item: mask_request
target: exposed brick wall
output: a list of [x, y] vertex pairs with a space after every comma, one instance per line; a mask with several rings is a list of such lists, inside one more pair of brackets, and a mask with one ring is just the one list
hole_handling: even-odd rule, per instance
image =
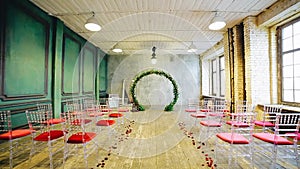
[[234, 101], [236, 101], [244, 100], [245, 91], [245, 87], [244, 66], [244, 59], [243, 36], [243, 32], [242, 27], [238, 25], [238, 26], [233, 27], [233, 31], [234, 49], [234, 65], [232, 65], [234, 68], [234, 85], [235, 93], [234, 91], [235, 99]]
[[254, 104], [259, 103], [267, 104], [270, 103], [270, 73], [269, 50], [269, 41], [268, 30], [264, 27], [256, 27], [256, 17], [247, 17], [244, 21], [244, 30], [245, 60], [245, 70], [246, 92], [246, 99], [250, 101]]
[[224, 41], [223, 39], [224, 49], [225, 65], [225, 76], [226, 80], [225, 81], [226, 89], [225, 94], [225, 98], [227, 101], [231, 101], [231, 89], [230, 80], [231, 82], [230, 73], [230, 68], [229, 51], [229, 47], [228, 36], [227, 31], [224, 35]]
[[277, 104], [278, 102], [278, 85], [277, 60], [277, 55], [276, 50], [277, 52], [276, 35], [276, 27], [272, 27], [269, 31], [270, 37], [269, 35], [270, 47], [269, 51], [270, 55], [270, 77], [271, 75], [270, 80], [271, 88], [270, 86], [271, 102], [273, 104]]

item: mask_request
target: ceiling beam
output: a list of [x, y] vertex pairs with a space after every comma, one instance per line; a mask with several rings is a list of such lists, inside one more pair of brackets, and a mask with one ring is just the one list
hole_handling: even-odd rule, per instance
[[280, 0], [275, 3], [268, 8], [257, 16], [257, 25], [260, 26], [260, 25], [267, 26], [271, 26], [276, 24], [282, 21], [283, 18], [287, 18], [299, 12], [300, 10], [300, 4], [299, 0]]

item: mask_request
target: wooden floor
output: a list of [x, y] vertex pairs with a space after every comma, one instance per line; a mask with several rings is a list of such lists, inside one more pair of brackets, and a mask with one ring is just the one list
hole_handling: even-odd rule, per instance
[[[196, 123], [193, 118], [188, 116], [183, 107], [175, 107], [176, 110], [171, 112], [164, 112], [162, 108], [152, 108], [142, 112], [133, 112], [125, 113], [125, 119], [119, 119], [113, 127], [102, 127], [97, 131], [99, 132], [96, 141], [99, 146], [99, 150], [94, 152], [89, 156], [88, 161], [89, 168], [126, 169], [186, 169], [209, 168], [250, 168], [249, 159], [241, 157], [230, 167], [226, 166], [227, 162], [227, 153], [223, 153], [217, 154], [218, 161], [216, 161], [214, 146], [216, 137], [212, 137], [205, 142], [205, 138], [201, 137], [203, 133], [199, 133], [200, 124]], [[16, 159], [15, 169], [30, 169], [28, 168], [40, 169], [49, 168], [49, 160], [46, 148], [45, 151], [37, 154], [28, 162], [29, 151], [25, 151], [21, 156]], [[80, 169], [85, 167], [83, 157], [77, 154], [68, 158], [64, 166], [62, 164], [63, 150], [54, 156], [54, 168]], [[254, 160], [254, 168], [261, 169], [270, 167], [270, 160], [256, 152]], [[291, 159], [290, 161], [279, 160], [276, 168], [297, 169], [295, 160]], [[0, 168], [9, 168], [8, 163], [8, 151], [0, 154]], [[2, 143], [1, 147], [7, 146], [7, 143]]]

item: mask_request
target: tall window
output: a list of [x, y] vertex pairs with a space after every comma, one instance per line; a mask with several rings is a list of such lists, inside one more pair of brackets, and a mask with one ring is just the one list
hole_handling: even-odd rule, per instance
[[217, 61], [218, 60], [214, 59], [212, 61], [212, 95], [214, 95], [214, 97], [217, 93], [217, 83], [218, 85], [217, 80]]
[[279, 44], [281, 63], [281, 78], [282, 76], [281, 83], [281, 99], [283, 102], [300, 103], [300, 18], [284, 25], [278, 29], [279, 39]]
[[220, 81], [219, 85], [220, 83], [220, 96], [224, 97], [225, 95], [225, 63], [224, 56], [220, 56], [219, 61], [219, 69]]

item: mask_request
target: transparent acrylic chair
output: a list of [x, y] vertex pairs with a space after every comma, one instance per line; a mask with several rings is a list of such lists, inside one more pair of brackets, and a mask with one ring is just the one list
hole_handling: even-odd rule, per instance
[[[298, 147], [297, 143], [298, 141], [297, 137], [299, 133], [300, 125], [300, 113], [281, 113], [276, 115], [276, 119], [275, 123], [274, 132], [269, 132], [265, 130], [265, 132], [257, 133], [253, 133], [253, 137], [260, 141], [257, 144], [256, 153], [262, 153], [265, 157], [270, 158], [271, 162], [272, 162], [270, 168], [275, 169], [279, 158], [282, 159], [291, 159], [289, 158], [295, 159], [296, 164], [300, 169], [300, 161], [298, 151]], [[292, 137], [292, 140], [287, 139], [288, 137]]]
[[200, 126], [201, 124], [199, 135], [199, 141], [204, 142], [205, 142], [210, 138], [216, 134], [216, 132], [220, 132], [224, 123], [224, 118], [225, 116], [224, 111], [226, 108], [226, 104], [220, 103], [216, 103], [216, 104], [209, 106], [208, 107], [207, 118], [204, 118], [206, 119], [200, 121]]
[[[245, 113], [249, 113], [253, 112], [254, 107], [253, 104], [247, 101], [237, 101], [235, 104], [235, 110], [234, 112], [229, 114], [230, 119], [226, 121], [226, 124], [230, 125], [229, 126], [233, 124], [231, 123], [238, 123], [234, 120], [232, 120], [236, 117], [234, 116]], [[238, 126], [243, 127], [244, 123], [239, 123], [241, 124], [235, 124], [235, 126], [236, 126], [240, 125]], [[246, 126], [247, 128], [247, 125]]]
[[[37, 106], [37, 110], [40, 111], [49, 111], [49, 115], [52, 115], [53, 110], [52, 105], [51, 103], [38, 103]], [[61, 117], [57, 118], [53, 118], [53, 117], [50, 119], [49, 120], [50, 125], [55, 125], [60, 124], [64, 122], [62, 118]]]
[[[72, 104], [68, 104], [68, 111], [63, 113], [63, 116], [66, 122], [65, 129], [67, 132], [67, 137], [65, 142], [64, 155], [63, 162], [65, 167], [68, 158], [72, 156], [78, 160], [84, 160], [84, 166], [81, 168], [88, 168], [88, 158], [94, 151], [98, 149], [98, 145], [95, 138], [97, 137], [97, 133], [95, 131], [95, 123], [91, 122], [94, 120], [91, 120], [89, 115], [89, 111], [85, 111], [81, 109], [83, 106], [76, 103], [74, 104], [70, 103]], [[96, 161], [98, 156], [96, 154]]]
[[9, 151], [9, 167], [12, 169], [14, 165], [13, 160], [15, 158], [20, 156], [20, 153], [24, 153], [24, 147], [19, 145], [24, 145], [24, 137], [28, 138], [29, 139], [25, 141], [30, 141], [31, 132], [34, 132], [29, 129], [13, 129], [12, 127], [11, 114], [10, 110], [6, 110], [4, 111], [0, 111], [0, 140], [8, 141], [8, 147], [4, 147], [0, 149], [0, 151], [4, 151], [2, 153]]
[[[253, 137], [252, 137], [254, 126], [254, 121], [256, 117], [256, 113], [252, 112], [244, 112], [242, 113], [238, 113], [232, 118], [232, 122], [229, 127], [228, 132], [224, 132], [216, 134], [217, 138], [216, 140], [215, 155], [215, 161], [218, 166], [222, 166], [224, 164], [228, 166], [223, 168], [236, 168], [237, 162], [240, 160], [237, 158], [242, 157], [244, 160], [246, 156], [250, 160], [248, 169], [253, 167], [253, 157], [254, 153], [253, 146]], [[231, 162], [234, 158], [234, 163]], [[221, 160], [219, 158], [221, 154]]]
[[53, 125], [50, 124], [50, 120], [52, 119], [52, 116], [50, 111], [26, 111], [26, 116], [28, 121], [29, 127], [32, 131], [34, 130], [35, 132], [32, 132], [32, 145], [30, 153], [30, 158], [29, 162], [30, 162], [34, 154], [36, 154], [39, 152], [43, 152], [46, 148], [48, 149], [50, 168], [54, 168], [54, 162], [53, 158], [54, 154], [55, 154], [63, 150], [64, 146], [63, 145], [65, 138], [65, 131], [61, 129], [52, 129]]
[[269, 129], [269, 131], [273, 131], [273, 130], [275, 126], [276, 118], [276, 114], [280, 114], [282, 110], [283, 105], [264, 105], [263, 113], [262, 118], [261, 120], [256, 120], [255, 122], [255, 126], [259, 127], [262, 132], [265, 132], [265, 130]]

